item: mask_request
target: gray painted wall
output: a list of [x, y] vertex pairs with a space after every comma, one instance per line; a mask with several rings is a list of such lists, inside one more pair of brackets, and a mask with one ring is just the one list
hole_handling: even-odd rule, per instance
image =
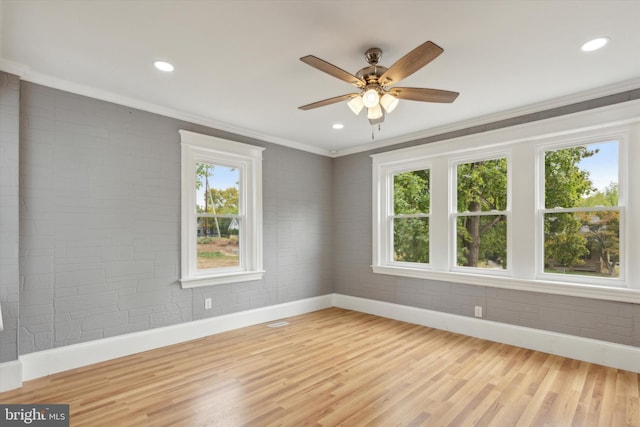
[[[329, 158], [232, 135], [157, 115], [29, 83], [22, 81], [21, 94], [20, 182], [20, 273], [23, 284], [20, 294], [19, 354], [23, 354], [86, 341], [285, 302], [332, 292], [331, 236], [332, 162]], [[178, 284], [180, 245], [180, 150], [178, 129], [185, 129], [266, 147], [263, 164], [264, 243], [264, 280], [184, 290]], [[213, 297], [213, 309], [204, 310], [205, 297]]]
[[[338, 293], [473, 317], [475, 305], [483, 305], [485, 319], [505, 323], [570, 334], [640, 347], [640, 305], [634, 304], [502, 289], [480, 286], [391, 276], [372, 273], [370, 266], [372, 258], [372, 201], [371, 151], [338, 158], [334, 162], [334, 207], [336, 234], [334, 251], [334, 290]], [[640, 98], [640, 90], [635, 90], [569, 106], [480, 126], [374, 151], [380, 152], [422, 144], [519, 124]]]
[[0, 363], [17, 359], [18, 352], [17, 343], [17, 333], [19, 313], [19, 220], [18, 189], [19, 121], [19, 96], [20, 82], [17, 76], [0, 73], [0, 300], [4, 329], [0, 334]]
[[[0, 238], [0, 292], [5, 328], [0, 334], [0, 362], [15, 360], [21, 354], [335, 292], [469, 316], [473, 316], [473, 305], [485, 306], [485, 319], [640, 346], [640, 305], [586, 299], [372, 274], [371, 269], [371, 152], [331, 159], [40, 86], [0, 72]], [[265, 278], [260, 281], [185, 290], [178, 287], [179, 259], [180, 156], [178, 129], [185, 129], [266, 147], [263, 166], [264, 242]], [[640, 90], [395, 146], [405, 147], [559, 115], [640, 97]], [[213, 309], [203, 310], [205, 297], [213, 298]], [[18, 209], [20, 224], [18, 271]], [[18, 139], [18, 110], [21, 118]]]

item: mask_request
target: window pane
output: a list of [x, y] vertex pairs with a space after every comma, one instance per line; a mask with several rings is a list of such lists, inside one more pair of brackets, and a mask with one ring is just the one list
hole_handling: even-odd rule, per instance
[[201, 213], [208, 213], [222, 215], [239, 214], [239, 183], [240, 177], [238, 169], [225, 166], [203, 163], [196, 163], [196, 212]]
[[546, 273], [589, 275], [594, 276], [619, 277], [619, 262], [620, 258], [619, 247], [619, 211], [594, 211], [590, 212], [545, 214], [544, 220], [545, 234], [544, 250], [545, 268]]
[[545, 152], [545, 208], [550, 209], [559, 207], [570, 208], [575, 207], [618, 206], [618, 141], [610, 141], [602, 143], [579, 146]]
[[461, 216], [457, 218], [457, 265], [470, 267], [494, 269], [505, 269], [507, 265], [507, 220], [505, 215], [477, 215], [473, 216]]
[[429, 263], [429, 218], [394, 218], [393, 222], [394, 240], [394, 261], [401, 262]]
[[429, 169], [425, 170], [419, 170], [400, 173], [394, 175], [394, 214], [398, 215], [402, 214], [429, 213], [430, 203], [430, 184]]
[[506, 210], [507, 206], [507, 158], [495, 159], [462, 164], [457, 165], [457, 206], [458, 212], [473, 212], [497, 210]]
[[197, 266], [198, 270], [205, 269], [236, 267], [240, 265], [239, 254], [239, 237], [240, 223], [238, 218], [210, 218], [198, 217], [197, 256]]

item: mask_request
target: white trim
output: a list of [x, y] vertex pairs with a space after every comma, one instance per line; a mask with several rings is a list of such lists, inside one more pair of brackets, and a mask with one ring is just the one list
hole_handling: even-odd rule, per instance
[[20, 387], [22, 382], [64, 371], [137, 353], [192, 340], [244, 327], [268, 322], [333, 307], [333, 294], [326, 295], [213, 317], [164, 327], [71, 345], [27, 354], [19, 357], [19, 360], [0, 364], [0, 392]]
[[0, 51], [0, 70], [19, 76], [23, 80], [53, 88], [169, 117], [225, 131], [300, 150], [333, 158], [354, 154], [426, 138], [499, 121], [591, 100], [640, 88], [640, 78], [632, 79], [524, 106], [460, 121], [397, 137], [336, 151], [325, 149], [243, 128], [202, 116], [193, 114], [130, 97], [76, 83], [32, 70], [25, 64], [9, 61], [2, 57]]
[[10, 362], [0, 363], [0, 392], [2, 392], [18, 388], [22, 386], [22, 365], [19, 360], [11, 361]]
[[[540, 252], [540, 243], [529, 229], [537, 224], [536, 201], [524, 195], [535, 194], [534, 186], [539, 186], [538, 180], [532, 179], [536, 171], [533, 160], [537, 159], [537, 147], [555, 142], [586, 140], [592, 141], [601, 137], [606, 139], [613, 135], [628, 134], [628, 146], [634, 146], [640, 136], [640, 99], [628, 102], [512, 127], [372, 155], [372, 253], [372, 268], [375, 273], [466, 283], [479, 285], [617, 301], [640, 303], [640, 282], [636, 281], [640, 274], [640, 250], [629, 244], [629, 239], [624, 239], [626, 273], [616, 280], [604, 278], [590, 279], [580, 277], [579, 282], [563, 277], [536, 277], [536, 263], [529, 262]], [[445, 231], [450, 230], [450, 213], [443, 208], [451, 204], [450, 194], [456, 190], [452, 188], [451, 168], [447, 159], [493, 152], [510, 150], [511, 168], [522, 173], [513, 175], [511, 193], [518, 201], [511, 204], [511, 232], [510, 272], [493, 272], [485, 278], [452, 268], [455, 261], [453, 251], [450, 247], [452, 239]], [[444, 249], [432, 254], [430, 269], [391, 265], [381, 262], [380, 254], [384, 251], [380, 232], [384, 203], [388, 187], [385, 181], [388, 169], [402, 167], [403, 163], [414, 163], [421, 160], [432, 161], [431, 172], [432, 216], [430, 245]], [[637, 227], [630, 220], [640, 206], [634, 197], [625, 208], [625, 235], [633, 235]], [[633, 175], [628, 180], [621, 178], [621, 182], [633, 182]], [[510, 274], [516, 277], [504, 277]]]
[[594, 285], [563, 282], [557, 282], [549, 280], [531, 280], [495, 275], [489, 276], [453, 271], [437, 271], [414, 268], [405, 268], [393, 266], [372, 266], [373, 273], [413, 278], [434, 280], [507, 289], [558, 295], [572, 296], [586, 298], [640, 304], [640, 289], [633, 289], [617, 287], [609, 287]]
[[640, 373], [640, 348], [636, 347], [530, 328], [435, 311], [380, 301], [338, 294], [334, 295], [334, 306], [420, 325], [529, 349], [634, 372]]
[[[180, 281], [182, 288], [188, 288], [259, 280], [263, 277], [262, 213], [262, 153], [266, 148], [236, 142], [179, 129], [181, 140], [181, 276]], [[200, 162], [218, 164], [239, 169], [239, 209], [237, 217], [241, 218], [240, 247], [240, 265], [236, 267], [201, 270], [197, 269], [197, 216], [195, 211], [196, 201], [196, 164]]]
[[[381, 163], [403, 162], [408, 159], [429, 158], [466, 152], [477, 149], [480, 143], [484, 150], [500, 150], [500, 147], [526, 141], [542, 141], [557, 138], [567, 139], [575, 134], [634, 123], [640, 121], [640, 99], [629, 101], [542, 120], [482, 132], [434, 142], [370, 155], [373, 160], [374, 164]], [[456, 148], [451, 147], [455, 144]]]
[[80, 84], [34, 71], [28, 66], [0, 58], [0, 70], [19, 76], [22, 80], [84, 96], [160, 115], [232, 133], [237, 135], [244, 136], [324, 156], [331, 156], [328, 149], [322, 149], [317, 147], [244, 128], [203, 116], [189, 113], [132, 97]]
[[[545, 214], [605, 211], [617, 211], [619, 215], [619, 246], [624, 249], [619, 253], [619, 276], [607, 279], [615, 286], [623, 285], [628, 277], [627, 253], [630, 244], [626, 234], [625, 219], [625, 205], [628, 199], [627, 192], [628, 183], [626, 174], [627, 166], [626, 148], [629, 138], [629, 132], [627, 128], [614, 128], [608, 130], [604, 128], [602, 132], [590, 133], [589, 135], [543, 142], [536, 145], [536, 195], [535, 199], [536, 209], [536, 225], [537, 229], [535, 247], [536, 245], [536, 277], [542, 280], [553, 280], [591, 284], [597, 284], [599, 279], [586, 276], [577, 276], [547, 273], [544, 268], [544, 242], [544, 224]], [[618, 206], [573, 207], [562, 207], [546, 208], [545, 194], [545, 156], [547, 152], [571, 148], [613, 142], [617, 142], [618, 154], [617, 164], [618, 168]]]
[[[483, 150], [475, 152], [471, 155], [460, 155], [448, 157], [449, 179], [449, 212], [450, 220], [448, 225], [449, 231], [449, 249], [450, 269], [454, 271], [491, 275], [511, 275], [512, 253], [512, 169], [512, 149], [492, 151]], [[458, 265], [457, 254], [457, 222], [458, 218], [468, 216], [489, 216], [504, 216], [506, 220], [506, 248], [507, 268], [489, 269], [470, 267]], [[457, 207], [458, 181], [457, 167], [461, 165], [478, 162], [496, 160], [505, 159], [507, 164], [506, 179], [506, 206], [504, 210], [497, 210], [474, 212], [459, 212]]]
[[[370, 143], [341, 150], [333, 154], [332, 157], [340, 157], [383, 148], [407, 142], [417, 141], [435, 136], [445, 135], [449, 133], [523, 116], [600, 98], [640, 88], [640, 78], [633, 79], [553, 99], [516, 108], [505, 110], [495, 113], [464, 120], [393, 138], [382, 140], [376, 143]], [[482, 131], [481, 133], [498, 131], [504, 128]], [[529, 123], [538, 123], [537, 120]]]
[[[374, 246], [373, 258], [375, 262], [399, 266], [410, 265], [415, 268], [430, 269], [430, 263], [410, 263], [399, 262], [394, 260], [392, 248], [394, 244], [394, 230], [393, 221], [397, 218], [407, 218], [412, 216], [395, 215], [393, 198], [394, 190], [394, 175], [403, 173], [421, 170], [429, 170], [430, 182], [432, 182], [431, 161], [419, 160], [414, 162], [409, 161], [400, 165], [389, 165], [382, 168], [374, 168], [373, 172], [376, 177], [375, 182], [380, 179], [384, 179], [384, 188], [373, 188], [373, 210], [378, 212], [380, 221], [378, 226], [374, 225], [372, 230], [374, 239], [379, 239], [384, 243], [375, 248]], [[419, 215], [423, 218], [430, 218], [433, 204], [430, 196], [430, 200], [429, 213]], [[432, 249], [430, 247], [429, 251], [431, 256]], [[431, 185], [429, 190], [431, 193]]]
[[26, 381], [108, 360], [208, 336], [240, 328], [282, 319], [332, 307], [343, 308], [503, 343], [640, 373], [640, 348], [529, 328], [379, 301], [339, 294], [328, 294], [321, 296], [189, 322], [41, 351], [20, 356], [18, 361], [0, 363], [0, 392], [18, 388]]
[[238, 272], [233, 272], [218, 274], [215, 276], [207, 276], [191, 278], [181, 278], [180, 282], [182, 289], [196, 288], [198, 287], [234, 283], [239, 283], [243, 282], [261, 280], [265, 272], [263, 269], [258, 271], [254, 271], [246, 272], [242, 271]]

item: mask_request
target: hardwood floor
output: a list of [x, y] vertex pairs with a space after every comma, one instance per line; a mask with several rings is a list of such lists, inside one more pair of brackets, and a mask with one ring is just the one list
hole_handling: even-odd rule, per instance
[[0, 403], [69, 403], [72, 426], [257, 426], [278, 425], [363, 426], [640, 426], [640, 374], [619, 370], [337, 308], [332, 308], [287, 319], [289, 325], [274, 329], [262, 324], [73, 370], [27, 382], [20, 389], [0, 394]]

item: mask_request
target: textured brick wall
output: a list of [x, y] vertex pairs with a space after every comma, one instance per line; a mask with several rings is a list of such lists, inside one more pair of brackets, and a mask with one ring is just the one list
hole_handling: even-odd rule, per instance
[[[253, 308], [331, 292], [331, 258], [324, 249], [331, 244], [331, 159], [228, 134], [149, 113], [23, 82], [21, 109], [22, 122], [20, 175], [21, 223], [20, 273], [24, 284], [20, 297], [21, 312], [19, 337], [21, 354]], [[178, 284], [180, 244], [180, 153], [178, 129], [186, 129], [268, 147], [264, 152], [263, 173], [265, 278], [260, 281], [184, 290]], [[204, 310], [205, 297], [213, 297], [213, 309]]]
[[19, 136], [19, 92], [20, 82], [18, 77], [0, 72], [0, 300], [4, 329], [0, 334], [0, 363], [9, 361], [16, 360], [18, 355], [17, 340], [17, 333], [19, 310], [19, 278], [18, 261], [19, 257], [18, 176]]
[[[334, 286], [337, 293], [390, 302], [472, 317], [475, 305], [483, 305], [485, 319], [511, 324], [564, 333], [630, 345], [640, 346], [640, 304], [634, 304], [510, 290], [454, 283], [406, 278], [372, 273], [370, 266], [372, 257], [371, 152], [336, 158], [334, 164], [334, 211], [335, 217], [334, 264]], [[499, 122], [493, 123], [382, 149], [375, 152], [381, 152], [485, 131], [640, 98], [640, 89], [620, 94]]]
[[[0, 179], [2, 245], [0, 294], [6, 331], [0, 333], [0, 362], [16, 359], [16, 340], [19, 336], [20, 354], [329, 293], [336, 292], [471, 316], [474, 304], [484, 304], [486, 319], [640, 346], [640, 306], [636, 305], [371, 274], [371, 159], [367, 153], [331, 159], [76, 95], [1, 76], [5, 79], [0, 89], [2, 172]], [[261, 281], [183, 290], [178, 286], [179, 252], [180, 150], [177, 130], [181, 128], [267, 147], [263, 162], [264, 246], [265, 278]], [[17, 259], [11, 241], [16, 242], [17, 188], [17, 102], [20, 92], [20, 279], [22, 285], [18, 294]], [[559, 114], [639, 97], [637, 91], [563, 110]], [[555, 112], [544, 112], [527, 118], [462, 131], [447, 138], [550, 116]], [[206, 297], [213, 298], [213, 309], [203, 310]], [[423, 139], [402, 146], [431, 142]]]

